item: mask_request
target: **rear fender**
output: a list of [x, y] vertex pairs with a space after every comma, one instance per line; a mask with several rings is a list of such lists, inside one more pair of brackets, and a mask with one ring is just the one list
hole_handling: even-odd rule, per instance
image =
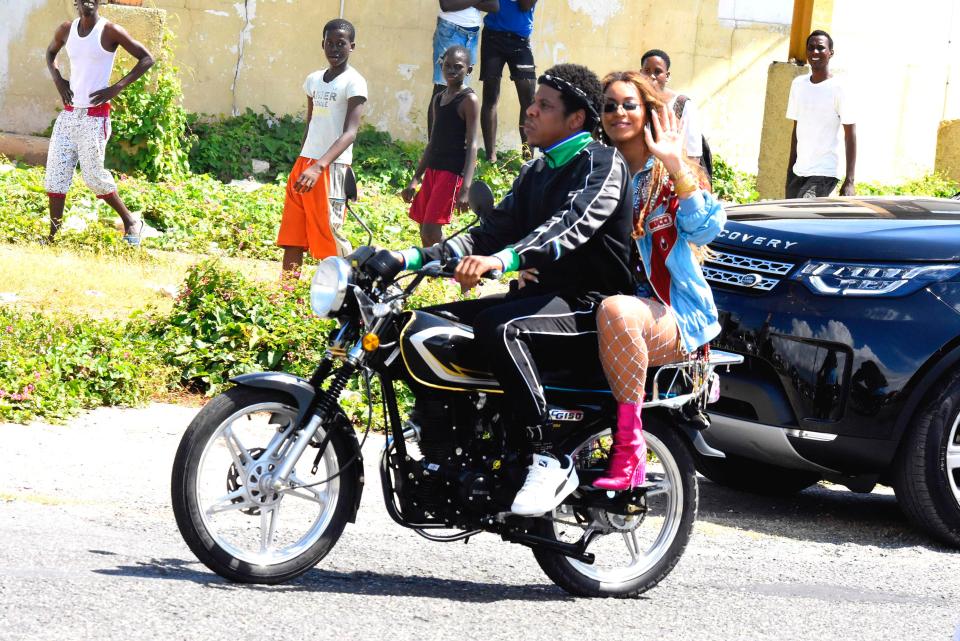
[[[318, 393], [317, 389], [304, 379], [282, 372], [261, 372], [240, 375], [230, 380], [238, 385], [282, 391], [293, 398], [297, 406], [297, 424], [302, 425], [307, 414], [314, 405], [314, 400]], [[334, 428], [340, 430], [346, 437], [351, 449], [351, 456], [354, 457], [349, 470], [344, 472], [344, 475], [351, 475], [357, 486], [354, 505], [349, 520], [355, 522], [361, 499], [364, 482], [363, 459], [356, 433], [342, 408], [338, 406], [331, 422]], [[326, 394], [321, 389], [319, 394]]]

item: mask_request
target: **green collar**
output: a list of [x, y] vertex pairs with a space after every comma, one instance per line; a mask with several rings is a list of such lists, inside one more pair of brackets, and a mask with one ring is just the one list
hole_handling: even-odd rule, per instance
[[592, 136], [587, 132], [579, 132], [543, 150], [546, 164], [550, 169], [561, 167], [569, 162], [581, 151], [590, 144], [593, 140]]

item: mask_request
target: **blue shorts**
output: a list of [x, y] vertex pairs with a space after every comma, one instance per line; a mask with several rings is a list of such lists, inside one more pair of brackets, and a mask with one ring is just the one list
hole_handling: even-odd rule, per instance
[[[466, 47], [470, 51], [471, 65], [475, 65], [477, 61], [477, 54], [480, 35], [480, 28], [468, 29], [438, 17], [433, 39], [434, 76], [433, 81], [435, 85], [446, 85], [442, 70], [442, 56], [450, 46], [459, 45]], [[464, 85], [468, 85], [468, 79], [465, 79]]]

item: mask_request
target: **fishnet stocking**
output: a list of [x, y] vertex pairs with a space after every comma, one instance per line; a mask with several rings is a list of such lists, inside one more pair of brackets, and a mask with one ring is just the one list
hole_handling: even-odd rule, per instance
[[655, 366], [687, 358], [681, 344], [679, 332], [675, 319], [667, 307], [654, 299], [620, 295], [607, 298], [602, 302], [597, 318], [601, 360], [606, 378], [617, 401], [621, 403], [642, 403], [648, 366]]

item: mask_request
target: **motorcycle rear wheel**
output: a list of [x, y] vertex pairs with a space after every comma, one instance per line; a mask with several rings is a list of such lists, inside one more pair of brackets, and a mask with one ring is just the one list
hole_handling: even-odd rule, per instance
[[[353, 474], [340, 474], [352, 454], [346, 435], [335, 428], [314, 473], [315, 448], [309, 446], [295, 466], [290, 478], [302, 487], [275, 491], [264, 478], [280, 464], [297, 411], [295, 401], [283, 392], [239, 386], [211, 400], [194, 419], [183, 436], [175, 458], [172, 476], [172, 503], [177, 524], [186, 543], [201, 562], [219, 575], [236, 582], [273, 584], [287, 581], [308, 571], [327, 554], [340, 537], [351, 512], [358, 489]], [[317, 444], [326, 433], [321, 425], [313, 441]], [[331, 479], [313, 487], [303, 486]]]
[[[586, 549], [597, 557], [592, 565], [545, 549], [533, 549], [539, 566], [557, 585], [573, 595], [591, 597], [634, 597], [654, 587], [671, 572], [679, 560], [689, 540], [698, 509], [698, 487], [694, 462], [686, 443], [674, 427], [657, 416], [649, 414], [644, 417], [648, 452], [647, 473], [647, 513], [634, 516], [623, 516], [591, 510], [587, 515], [563, 504], [554, 510], [552, 517], [538, 520], [539, 533], [548, 538], [569, 543], [576, 542], [589, 528], [601, 532]], [[590, 435], [574, 447], [571, 454], [579, 469], [606, 468], [612, 431], [605, 429]], [[579, 493], [600, 491], [581, 486]]]

